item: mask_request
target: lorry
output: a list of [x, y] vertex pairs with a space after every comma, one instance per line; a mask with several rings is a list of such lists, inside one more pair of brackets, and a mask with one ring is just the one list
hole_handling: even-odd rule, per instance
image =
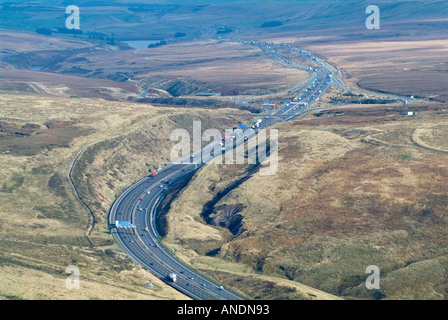
[[173, 282], [175, 283], [177, 281], [177, 277], [176, 274], [172, 273], [168, 275], [168, 279]]
[[262, 119], [257, 120], [252, 126], [252, 129], [259, 128], [262, 121]]

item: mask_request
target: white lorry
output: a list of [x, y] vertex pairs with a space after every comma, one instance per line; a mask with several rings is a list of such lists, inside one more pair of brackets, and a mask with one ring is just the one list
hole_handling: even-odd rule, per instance
[[172, 273], [168, 275], [169, 280], [175, 283], [177, 279], [177, 278], [176, 274]]

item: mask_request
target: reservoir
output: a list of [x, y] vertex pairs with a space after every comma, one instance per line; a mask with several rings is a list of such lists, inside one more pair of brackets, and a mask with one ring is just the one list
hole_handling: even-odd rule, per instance
[[39, 71], [44, 67], [42, 66], [32, 66], [30, 69], [30, 70], [35, 71]]

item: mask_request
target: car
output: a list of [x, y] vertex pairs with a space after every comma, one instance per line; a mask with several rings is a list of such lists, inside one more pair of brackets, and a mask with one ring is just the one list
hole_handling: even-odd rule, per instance
[[193, 280], [194, 279], [191, 275], [189, 278], [189, 279]]
[[223, 286], [219, 286], [218, 289], [220, 290], [224, 290]]
[[189, 283], [187, 283], [187, 286], [191, 286], [191, 284]]
[[202, 283], [201, 286], [205, 287], [207, 285], [204, 283]]
[[163, 188], [164, 186], [162, 183], [159, 187], [159, 188]]

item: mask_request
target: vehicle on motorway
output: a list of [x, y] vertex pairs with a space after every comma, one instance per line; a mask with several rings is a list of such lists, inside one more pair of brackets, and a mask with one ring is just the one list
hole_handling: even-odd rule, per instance
[[177, 277], [176, 274], [172, 273], [168, 275], [168, 279], [173, 282], [175, 283], [177, 281]]
[[155, 177], [157, 175], [157, 171], [153, 171], [151, 174], [152, 177]]

